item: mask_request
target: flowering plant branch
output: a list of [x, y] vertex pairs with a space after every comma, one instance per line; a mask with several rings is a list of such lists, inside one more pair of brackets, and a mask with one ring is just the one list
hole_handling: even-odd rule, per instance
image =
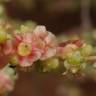
[[[41, 72], [48, 72], [55, 71], [55, 72], [59, 71], [62, 73], [60, 74], [67, 75], [68, 73], [75, 74], [80, 73], [80, 74], [84, 73], [88, 65], [92, 65], [96, 70], [96, 59], [95, 48], [91, 45], [86, 43], [82, 40], [81, 39], [69, 40], [63, 42], [59, 42], [59, 41], [54, 34], [47, 30], [45, 26], [37, 26], [31, 22], [26, 22], [28, 23], [21, 24], [21, 22], [16, 21], [20, 24], [14, 24], [14, 21], [11, 20], [7, 17], [5, 13], [5, 9], [1, 3], [0, 8], [0, 51], [0, 55], [1, 61], [3, 57], [4, 59], [9, 62], [0, 64], [0, 96], [5, 95], [13, 90], [15, 85], [15, 81], [16, 81], [18, 77], [18, 73], [17, 70], [19, 69], [24, 71], [28, 71], [32, 70], [35, 65], [35, 69]], [[94, 35], [94, 36], [96, 40], [95, 32]], [[91, 74], [93, 71], [93, 69], [91, 73], [91, 69], [90, 72]], [[7, 57], [9, 58], [4, 58]]]
[[11, 33], [7, 32], [7, 28], [1, 25], [0, 26], [0, 56], [9, 56], [8, 63], [9, 64], [1, 65], [0, 66], [0, 94], [2, 94], [11, 91], [13, 88], [15, 80], [16, 80], [17, 74], [15, 74], [16, 69], [21, 68], [25, 69], [30, 68], [35, 65], [36, 69], [40, 69], [43, 72], [48, 72], [56, 70], [60, 68], [61, 65], [65, 71], [61, 72], [65, 75], [65, 74], [70, 72], [73, 74], [80, 72], [86, 68], [87, 64], [90, 64], [90, 60], [92, 62], [96, 61], [96, 56], [94, 55], [93, 48], [91, 45], [85, 43], [81, 40], [69, 40], [64, 42], [58, 43], [58, 41], [56, 38], [56, 36], [49, 31], [47, 31], [45, 26], [38, 26], [34, 28], [28, 27], [30, 26], [21, 25], [19, 29], [12, 30], [12, 32]]

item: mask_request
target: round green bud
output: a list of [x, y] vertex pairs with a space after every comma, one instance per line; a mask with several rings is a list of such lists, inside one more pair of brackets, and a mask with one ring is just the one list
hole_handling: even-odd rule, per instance
[[44, 64], [44, 69], [46, 69], [46, 71], [52, 70], [53, 69], [57, 69], [59, 65], [59, 59], [54, 57], [52, 58], [50, 58], [46, 60], [42, 61], [43, 66]]
[[12, 56], [10, 60], [10, 64], [14, 65], [15, 66], [19, 63], [17, 57], [16, 56]]
[[83, 60], [83, 57], [82, 57], [80, 52], [78, 51], [74, 51], [76, 52], [72, 52], [67, 55], [67, 60], [69, 64], [76, 65], [80, 64]]
[[81, 54], [84, 56], [88, 56], [92, 54], [93, 50], [92, 46], [88, 44], [84, 46], [81, 48]]

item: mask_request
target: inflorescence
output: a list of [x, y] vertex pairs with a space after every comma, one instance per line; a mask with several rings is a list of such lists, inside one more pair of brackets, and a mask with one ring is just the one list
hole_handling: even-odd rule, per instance
[[[1, 25], [0, 28], [0, 56], [7, 56], [9, 57], [8, 62], [7, 64], [1, 64], [0, 67], [1, 68], [0, 73], [0, 92], [2, 93], [9, 91], [11, 91], [14, 87], [14, 81], [15, 81], [17, 76], [16, 71], [18, 69], [25, 69], [30, 68], [35, 65], [35, 68], [41, 71], [42, 72], [59, 71], [60, 66], [62, 66], [64, 70], [61, 74], [65, 75], [69, 73], [75, 74], [79, 72], [81, 72], [85, 69], [87, 64], [89, 64], [90, 61], [94, 61], [95, 58], [94, 53], [94, 48], [89, 44], [87, 44], [81, 40], [80, 39], [76, 40], [69, 40], [64, 42], [58, 43], [58, 40], [54, 34], [53, 34], [49, 31], [47, 31], [45, 26], [37, 26], [33, 28], [33, 27], [25, 25], [21, 25], [19, 29], [12, 30], [12, 32], [7, 32], [7, 28]], [[2, 92], [1, 90], [2, 88]]]

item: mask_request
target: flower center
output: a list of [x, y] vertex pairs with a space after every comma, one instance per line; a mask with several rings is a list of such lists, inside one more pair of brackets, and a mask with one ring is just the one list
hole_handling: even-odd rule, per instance
[[18, 54], [22, 56], [26, 56], [30, 55], [31, 51], [31, 47], [30, 44], [28, 44], [23, 42], [19, 44], [18, 49]]

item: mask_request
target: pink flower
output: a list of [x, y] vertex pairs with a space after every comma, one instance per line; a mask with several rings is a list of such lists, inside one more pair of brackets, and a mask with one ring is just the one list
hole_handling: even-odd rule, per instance
[[13, 82], [10, 77], [6, 74], [4, 72], [0, 71], [0, 94], [3, 94], [7, 92], [12, 91], [14, 86]]
[[[37, 26], [33, 32], [34, 36], [36, 36], [38, 39], [38, 43], [43, 43], [41, 44], [44, 46], [41, 46], [41, 47], [43, 54], [42, 52], [41, 60], [43, 60], [47, 59], [56, 55], [56, 51], [57, 43], [55, 35], [54, 35], [50, 32], [46, 30], [45, 26]], [[39, 41], [40, 41], [41, 42], [39, 42]]]
[[19, 61], [20, 66], [25, 67], [31, 66], [33, 63], [39, 59], [40, 59], [41, 55], [41, 51], [38, 47], [32, 34], [32, 32], [25, 32], [23, 33], [18, 33], [20, 34], [16, 33], [14, 35], [15, 39], [14, 40], [15, 44], [15, 48], [14, 48], [16, 52], [15, 51], [15, 55], [17, 55], [18, 63]]
[[83, 47], [83, 42], [80, 40], [70, 40], [65, 42], [64, 42], [60, 44], [59, 45], [57, 48], [57, 56], [58, 56], [63, 59], [65, 59], [68, 53], [72, 52], [77, 49], [81, 47], [82, 45]]

